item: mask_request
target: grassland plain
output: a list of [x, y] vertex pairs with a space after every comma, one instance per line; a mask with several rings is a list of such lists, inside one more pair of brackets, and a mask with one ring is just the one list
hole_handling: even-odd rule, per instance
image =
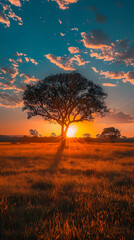
[[134, 151], [134, 143], [83, 143], [75, 139], [68, 139], [67, 146], [65, 149], [60, 148], [58, 143], [45, 143], [11, 144], [10, 143], [0, 144], [0, 239], [3, 240], [65, 240], [107, 239], [124, 240], [133, 239], [133, 193]]

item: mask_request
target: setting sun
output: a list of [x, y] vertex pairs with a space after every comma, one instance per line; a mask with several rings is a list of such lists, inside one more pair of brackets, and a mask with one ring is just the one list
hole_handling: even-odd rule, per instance
[[67, 137], [75, 137], [75, 133], [77, 132], [77, 127], [75, 126], [70, 126], [67, 132]]

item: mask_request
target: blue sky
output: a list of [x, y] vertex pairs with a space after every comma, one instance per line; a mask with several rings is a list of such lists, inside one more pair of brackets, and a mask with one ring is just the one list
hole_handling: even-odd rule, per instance
[[[36, 83], [36, 81], [43, 79], [47, 76], [59, 72], [68, 72], [76, 70], [89, 79], [102, 86], [108, 95], [107, 104], [110, 109], [110, 114], [101, 120], [97, 119], [96, 123], [101, 128], [113, 125], [119, 128], [126, 136], [134, 136], [134, 37], [134, 33], [133, 29], [134, 19], [133, 11], [134, 7], [134, 1], [130, 0], [126, 1], [102, 0], [48, 0], [2, 0], [0, 3], [0, 96], [0, 134], [28, 134], [28, 129], [30, 124], [38, 130], [38, 122], [43, 120], [26, 120], [26, 113], [22, 113], [22, 94], [26, 84], [31, 82]], [[51, 132], [53, 126], [47, 125], [47, 129]], [[17, 128], [13, 127], [16, 121]], [[39, 129], [41, 132], [46, 130]], [[22, 128], [22, 122], [25, 123]], [[9, 118], [11, 119], [9, 125]]]

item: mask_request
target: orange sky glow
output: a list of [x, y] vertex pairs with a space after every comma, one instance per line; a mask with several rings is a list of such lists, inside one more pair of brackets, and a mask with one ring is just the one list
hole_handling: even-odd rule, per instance
[[[28, 120], [27, 117], [26, 113], [23, 113], [20, 108], [19, 114], [15, 114], [18, 110], [16, 108], [12, 109], [4, 109], [4, 111], [0, 118], [0, 135], [29, 135], [29, 129], [35, 129], [43, 136], [50, 136], [53, 131], [58, 137], [61, 133], [61, 129], [60, 125], [44, 121], [42, 118], [38, 117], [33, 118]], [[83, 137], [84, 132], [85, 133], [89, 133], [92, 137], [96, 137], [96, 134], [100, 134], [105, 127], [109, 127], [113, 126], [118, 129], [121, 130], [121, 134], [122, 136], [133, 137], [134, 135], [134, 123], [113, 123], [112, 121], [106, 122], [104, 117], [100, 120], [98, 120], [95, 117], [94, 122], [82, 122], [76, 124], [72, 124], [69, 126], [75, 126], [75, 132], [73, 135], [76, 137]]]

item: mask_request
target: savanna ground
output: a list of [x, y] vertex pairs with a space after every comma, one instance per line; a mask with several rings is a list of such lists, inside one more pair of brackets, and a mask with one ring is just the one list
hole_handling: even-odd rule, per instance
[[133, 211], [133, 201], [134, 143], [83, 143], [74, 138], [74, 140], [68, 139], [67, 146], [64, 150], [59, 147], [59, 143], [52, 143], [4, 144], [0, 143], [0, 240], [9, 240], [13, 239], [18, 240], [65, 240], [106, 239], [125, 240], [133, 239], [132, 221]]

